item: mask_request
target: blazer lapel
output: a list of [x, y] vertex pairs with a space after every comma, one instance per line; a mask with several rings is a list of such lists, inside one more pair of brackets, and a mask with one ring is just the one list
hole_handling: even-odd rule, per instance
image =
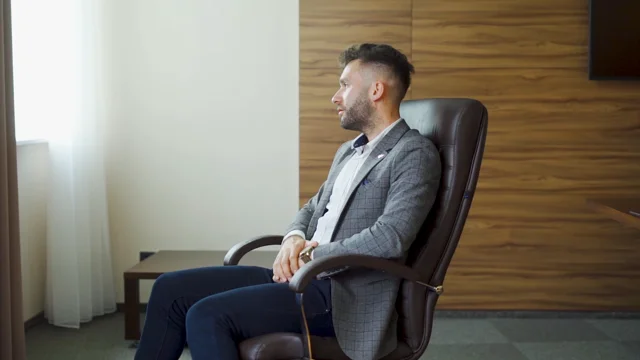
[[388, 153], [404, 134], [410, 129], [404, 120], [402, 120], [380, 141], [367, 158], [362, 166], [359, 170], [348, 192], [347, 199], [350, 199], [354, 192], [371, 170], [381, 161], [386, 157]]
[[[359, 170], [349, 190], [347, 197], [347, 203], [357, 188], [363, 180], [374, 167], [387, 156], [388, 153], [406, 132], [410, 129], [405, 120], [401, 120], [378, 144], [367, 158], [362, 166]], [[341, 157], [342, 158], [335, 167], [330, 170], [323, 194], [319, 200], [317, 209], [311, 221], [308, 236], [312, 236], [315, 231], [318, 218], [322, 216], [331, 196], [336, 179], [349, 159], [355, 151], [349, 147]], [[331, 237], [331, 241], [333, 241], [337, 228], [343, 217], [344, 213], [344, 208], [340, 215], [338, 222]]]

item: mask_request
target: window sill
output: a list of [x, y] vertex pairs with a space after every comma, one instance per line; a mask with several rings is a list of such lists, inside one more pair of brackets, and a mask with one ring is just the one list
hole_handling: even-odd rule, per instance
[[45, 139], [31, 139], [29, 140], [24, 140], [16, 141], [16, 145], [19, 146], [23, 146], [41, 144], [45, 144], [49, 142]]

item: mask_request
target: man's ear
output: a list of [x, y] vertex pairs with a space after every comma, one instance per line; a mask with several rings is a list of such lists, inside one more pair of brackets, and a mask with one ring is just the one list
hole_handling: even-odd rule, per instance
[[371, 93], [372, 101], [377, 102], [375, 101], [380, 101], [387, 90], [385, 84], [380, 81], [376, 81], [372, 83], [372, 89]]

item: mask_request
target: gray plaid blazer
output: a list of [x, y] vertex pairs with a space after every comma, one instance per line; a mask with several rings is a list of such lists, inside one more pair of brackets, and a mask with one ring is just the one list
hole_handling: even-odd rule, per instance
[[[328, 255], [349, 254], [369, 255], [404, 262], [408, 250], [435, 201], [441, 175], [441, 164], [438, 150], [432, 142], [401, 120], [375, 147], [357, 174], [349, 193], [349, 198], [337, 224], [330, 243], [318, 246], [314, 251], [314, 260]], [[355, 360], [369, 360], [381, 358], [397, 347], [397, 315], [395, 306], [401, 280], [378, 270], [342, 268], [319, 276], [331, 278], [333, 322], [338, 342], [346, 355]], [[336, 154], [327, 179], [316, 194], [299, 210], [295, 219], [286, 232], [300, 230], [305, 233], [307, 239], [311, 239], [316, 229], [317, 223], [328, 203], [334, 182], [345, 163], [354, 152], [349, 141], [341, 145]]]

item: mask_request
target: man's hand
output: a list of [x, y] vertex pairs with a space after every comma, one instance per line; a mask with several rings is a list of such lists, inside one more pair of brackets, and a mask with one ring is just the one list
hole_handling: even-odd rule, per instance
[[286, 240], [282, 245], [273, 265], [273, 269], [274, 275], [273, 280], [280, 283], [283, 283], [290, 280], [304, 262], [299, 261], [299, 255], [302, 250], [309, 246], [315, 247], [318, 245], [317, 241], [308, 241], [299, 236], [294, 235]]

